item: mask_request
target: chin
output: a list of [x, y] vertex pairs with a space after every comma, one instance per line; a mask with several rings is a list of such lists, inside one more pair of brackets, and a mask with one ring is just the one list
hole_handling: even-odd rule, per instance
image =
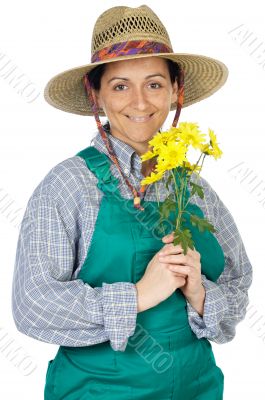
[[131, 135], [131, 140], [135, 141], [133, 142], [142, 143], [147, 143], [152, 139], [153, 135], [145, 136], [141, 135], [143, 136], [136, 136], [138, 137], [132, 136]]

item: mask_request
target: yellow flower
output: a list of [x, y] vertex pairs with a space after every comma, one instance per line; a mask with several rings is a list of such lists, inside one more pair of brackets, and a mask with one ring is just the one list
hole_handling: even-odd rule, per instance
[[179, 132], [179, 128], [178, 128], [171, 126], [169, 130], [168, 131], [171, 135], [172, 140], [179, 140], [180, 138]]
[[209, 129], [210, 142], [206, 143], [205, 134], [202, 134], [197, 123], [181, 122], [178, 127], [178, 128], [171, 126], [168, 131], [160, 132], [153, 136], [153, 138], [148, 142], [150, 146], [148, 151], [141, 156], [141, 160], [144, 161], [157, 157], [157, 163], [155, 168], [155, 172], [151, 172], [150, 176], [144, 179], [142, 184], [149, 184], [158, 180], [161, 179], [165, 171], [173, 169], [180, 166], [185, 168], [188, 175], [200, 172], [202, 167], [195, 164], [190, 164], [186, 157], [187, 150], [190, 145], [199, 150], [206, 155], [210, 155], [217, 159], [222, 153], [217, 143], [216, 137], [213, 131]]
[[156, 156], [156, 154], [149, 150], [150, 151], [148, 151], [140, 156], [141, 160], [144, 161], [145, 161], [152, 158]]
[[215, 159], [220, 158], [223, 153], [219, 147], [217, 143], [216, 135], [214, 133], [211, 129], [208, 129], [210, 138], [210, 143], [212, 147], [212, 149], [210, 151], [210, 155], [212, 155]]
[[182, 122], [179, 125], [178, 130], [180, 139], [184, 141], [184, 143], [188, 145], [190, 144], [196, 149], [200, 149], [202, 143], [205, 142], [205, 134], [201, 134], [201, 133], [198, 127], [198, 124], [194, 123]]
[[159, 172], [164, 172], [182, 165], [184, 161], [187, 161], [186, 156], [187, 147], [181, 142], [179, 142], [169, 141], [165, 147], [165, 145], [161, 145], [159, 149], [158, 148], [159, 152], [157, 160], [156, 170]]
[[186, 170], [188, 175], [190, 175], [194, 172], [195, 173], [199, 173], [201, 171], [202, 167], [198, 165], [194, 164], [190, 164], [190, 162], [186, 161], [184, 161], [183, 164], [183, 166]]
[[162, 145], [165, 145], [170, 141], [174, 139], [174, 133], [172, 136], [172, 132], [168, 131], [164, 131], [166, 132], [161, 132], [156, 134], [148, 143], [152, 146], [153, 146], [153, 151], [154, 151]]
[[151, 171], [151, 175], [146, 177], [140, 182], [142, 186], [143, 185], [147, 185], [157, 181], [161, 179], [163, 175], [163, 172], [156, 173], [152, 172]]
[[202, 144], [200, 148], [201, 152], [207, 154], [207, 155], [211, 154], [209, 152], [210, 147], [208, 143], [206, 144]]
[[211, 129], [208, 129], [209, 133], [210, 141], [210, 143], [204, 144], [202, 144], [200, 148], [201, 152], [207, 155], [213, 156], [216, 159], [220, 157], [223, 153], [219, 147], [217, 143], [216, 135], [214, 133]]

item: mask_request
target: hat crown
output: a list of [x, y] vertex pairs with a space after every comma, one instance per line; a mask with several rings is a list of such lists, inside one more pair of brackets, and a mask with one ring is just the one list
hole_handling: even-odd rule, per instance
[[156, 14], [146, 5], [144, 5], [134, 8], [123, 6], [112, 7], [104, 12], [98, 17], [93, 30], [91, 46], [91, 59], [95, 53], [105, 48], [122, 42], [131, 41], [147, 40], [164, 44], [172, 49], [170, 38], [165, 27]]

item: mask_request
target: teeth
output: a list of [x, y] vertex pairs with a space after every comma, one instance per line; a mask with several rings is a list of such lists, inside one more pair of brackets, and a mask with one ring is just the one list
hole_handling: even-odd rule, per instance
[[136, 122], [144, 122], [148, 120], [149, 119], [151, 115], [147, 115], [149, 116], [141, 117], [129, 117], [130, 119]]

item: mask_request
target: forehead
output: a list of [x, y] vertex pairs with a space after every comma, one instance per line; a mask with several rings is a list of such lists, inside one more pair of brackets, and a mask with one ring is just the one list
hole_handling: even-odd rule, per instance
[[158, 57], [145, 57], [143, 58], [139, 58], [126, 60], [116, 61], [111, 63], [107, 63], [106, 66], [105, 72], [108, 76], [115, 73], [124, 74], [132, 74], [136, 72], [139, 74], [154, 73], [158, 72], [166, 74], [168, 70], [167, 64], [165, 59]]

